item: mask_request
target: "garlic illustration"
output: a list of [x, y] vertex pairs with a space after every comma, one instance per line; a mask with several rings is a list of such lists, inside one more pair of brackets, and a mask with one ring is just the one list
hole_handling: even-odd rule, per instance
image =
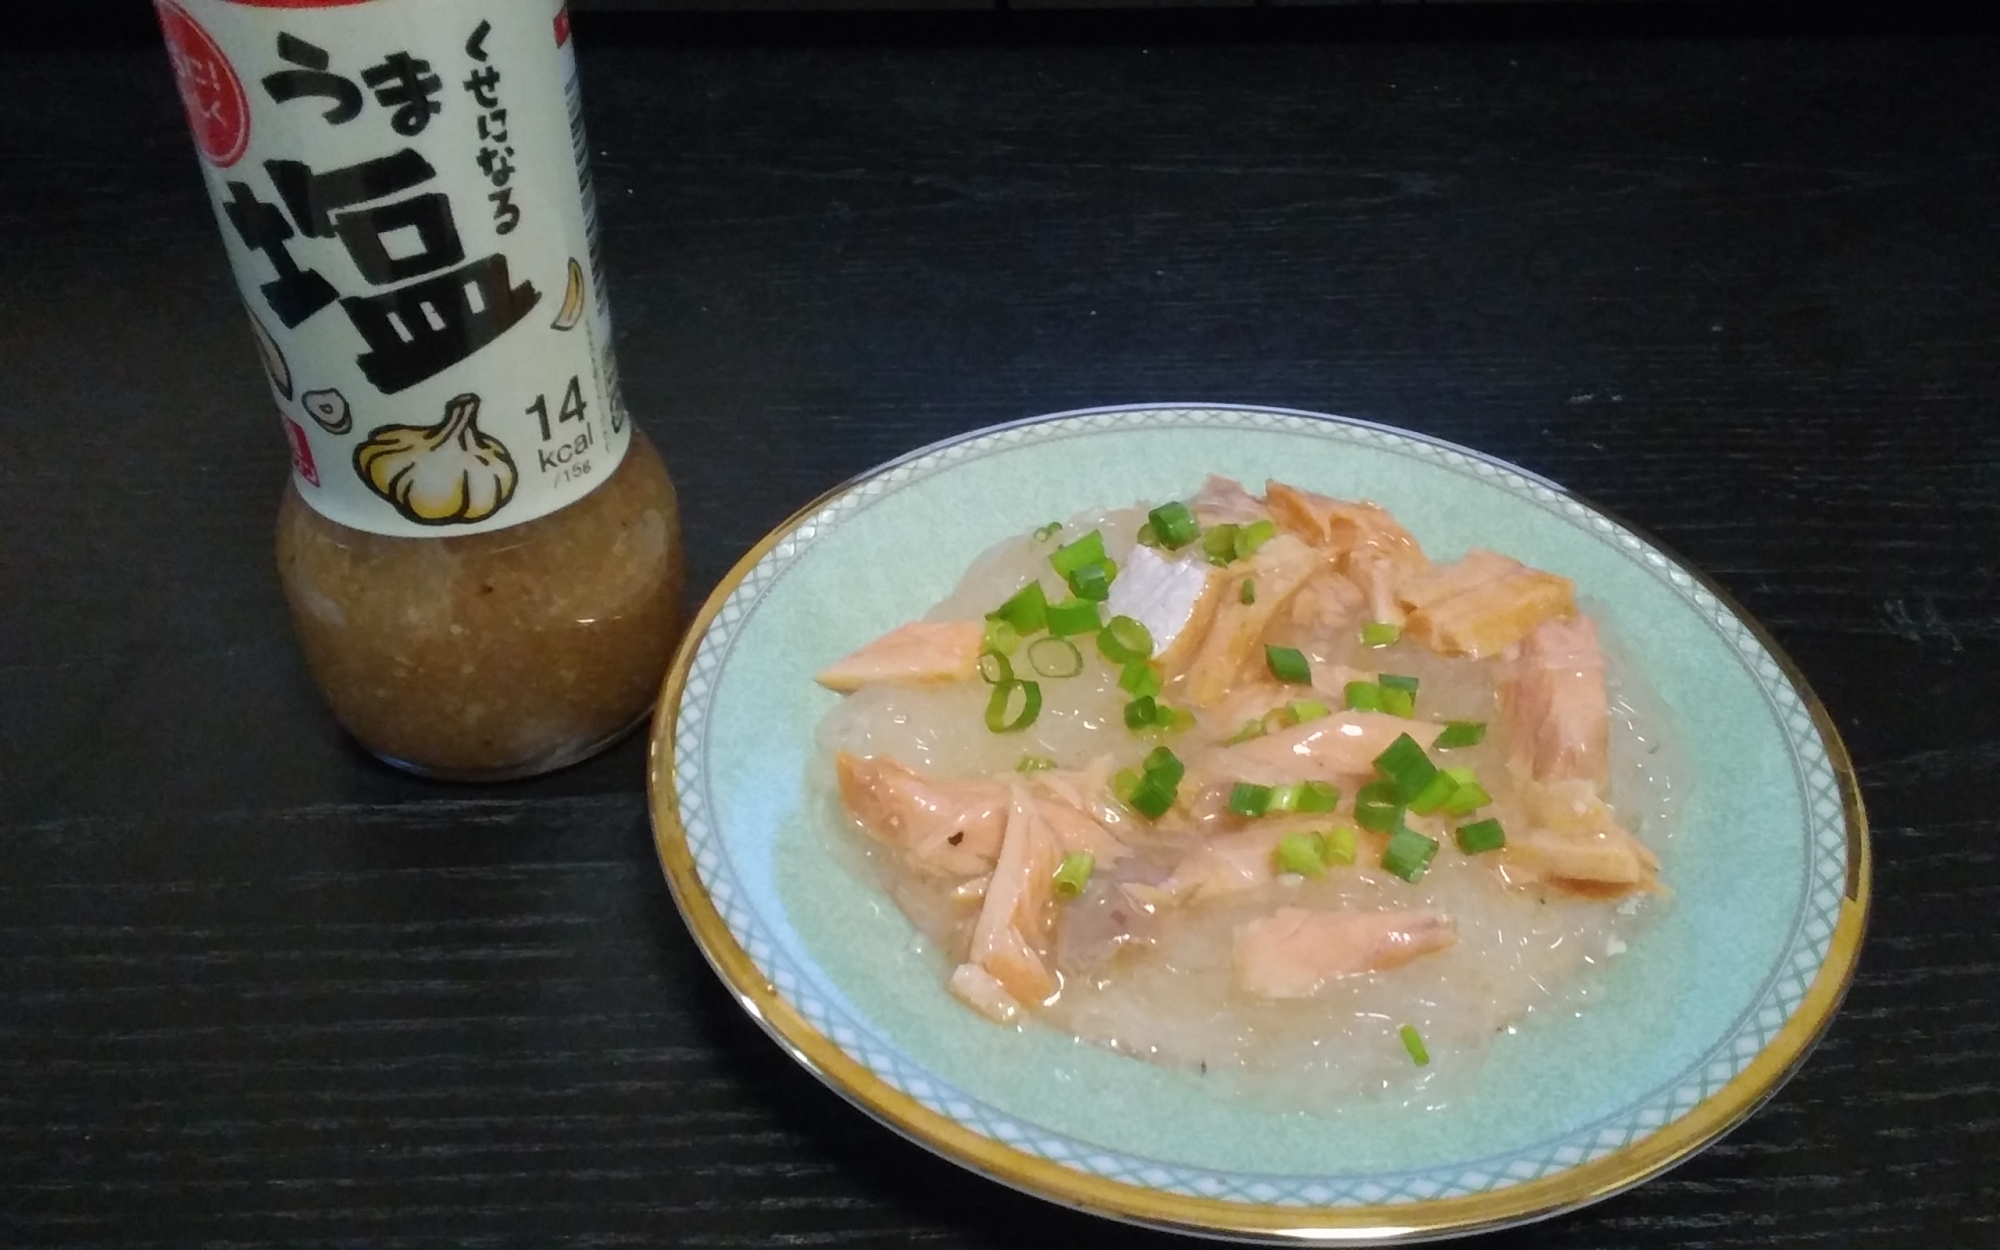
[[462, 394], [447, 402], [444, 421], [434, 427], [378, 426], [356, 450], [353, 464], [360, 478], [407, 519], [420, 524], [437, 525], [478, 522], [492, 516], [511, 499], [518, 481], [517, 468], [504, 444], [479, 430], [475, 420], [481, 401], [476, 394]]
[[559, 312], [551, 328], [560, 331], [568, 331], [574, 328], [580, 320], [584, 309], [584, 272], [579, 262], [573, 256], [568, 263], [568, 278], [564, 298]]
[[352, 417], [346, 400], [337, 389], [328, 388], [306, 392], [299, 400], [307, 413], [324, 429], [331, 434], [346, 434], [352, 427]]
[[272, 387], [284, 399], [292, 399], [294, 392], [294, 383], [287, 361], [274, 338], [254, 313], [249, 312], [246, 306], [245, 312], [249, 319], [260, 358]]

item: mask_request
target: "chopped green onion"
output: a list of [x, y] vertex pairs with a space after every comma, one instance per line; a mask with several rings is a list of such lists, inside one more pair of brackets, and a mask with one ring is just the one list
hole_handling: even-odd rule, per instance
[[1427, 1049], [1417, 1029], [1413, 1025], [1405, 1024], [1399, 1028], [1399, 1035], [1406, 1050], [1418, 1066], [1428, 1066], [1430, 1059]]
[[1010, 657], [1018, 648], [1021, 640], [1019, 631], [1008, 621], [995, 617], [988, 617], [985, 624], [983, 639], [983, 650]]
[[1158, 713], [1158, 703], [1152, 695], [1138, 697], [1127, 703], [1124, 712], [1124, 720], [1129, 730], [1137, 731], [1154, 727]]
[[1011, 663], [1005, 654], [990, 650], [981, 653], [977, 662], [980, 675], [987, 684], [996, 686], [1014, 680], [1014, 675]]
[[1016, 771], [1025, 774], [1054, 769], [1056, 765], [1056, 761], [1049, 757], [1033, 755], [1024, 755], [1016, 765]]
[[1122, 669], [1118, 684], [1121, 689], [1137, 697], [1157, 696], [1163, 685], [1163, 677], [1158, 667], [1144, 660], [1128, 662]]
[[1401, 627], [1395, 623], [1371, 621], [1363, 624], [1360, 631], [1361, 641], [1364, 646], [1376, 648], [1383, 647], [1393, 644], [1400, 638]]
[[1467, 854], [1476, 854], [1499, 849], [1505, 845], [1504, 831], [1498, 819], [1489, 818], [1458, 827], [1455, 832], [1455, 839], [1461, 851]]
[[1271, 802], [1272, 788], [1245, 782], [1238, 782], [1233, 786], [1228, 802], [1228, 810], [1238, 815], [1249, 817], [1257, 817], [1265, 814]]
[[1304, 655], [1297, 649], [1266, 644], [1265, 649], [1268, 668], [1274, 677], [1283, 682], [1306, 685], [1311, 684], [1311, 667]]
[[1277, 871], [1315, 878], [1324, 875], [1326, 866], [1324, 841], [1321, 835], [1312, 833], [1294, 833], [1283, 836], [1278, 843], [1274, 854]]
[[1185, 767], [1171, 749], [1161, 745], [1149, 752], [1142, 762], [1142, 770], [1149, 775], [1157, 775], [1165, 778], [1167, 784], [1177, 785], [1185, 774]]
[[1294, 726], [1298, 723], [1297, 715], [1289, 705], [1283, 705], [1269, 710], [1262, 719], [1263, 730], [1267, 733], [1275, 733]]
[[1351, 826], [1337, 825], [1323, 835], [1324, 851], [1323, 858], [1328, 865], [1352, 865], [1355, 861], [1358, 848], [1358, 831]]
[[1084, 891], [1094, 867], [1094, 858], [1091, 853], [1080, 851], [1066, 854], [1054, 874], [1053, 891], [1057, 898], [1066, 900], [1076, 898]]
[[1237, 745], [1266, 735], [1266, 730], [1261, 720], [1251, 720], [1245, 722], [1240, 728], [1223, 741], [1223, 745]]
[[1391, 835], [1381, 863], [1384, 869], [1411, 883], [1420, 880], [1438, 849], [1438, 841], [1399, 824]]
[[1300, 784], [1296, 808], [1301, 813], [1331, 812], [1337, 807], [1340, 797], [1339, 789], [1326, 781], [1310, 780]]
[[1063, 523], [1059, 521], [1052, 521], [1036, 529], [1032, 534], [1036, 541], [1045, 541], [1053, 536], [1063, 528]]
[[1254, 578], [1247, 578], [1242, 582], [1239, 592], [1239, 602], [1244, 605], [1253, 605], [1256, 600], [1256, 591]]
[[1118, 770], [1111, 779], [1111, 786], [1114, 793], [1122, 802], [1130, 803], [1143, 777], [1141, 771], [1127, 768]]
[[1051, 634], [1060, 637], [1096, 632], [1102, 628], [1099, 603], [1088, 599], [1072, 598], [1059, 603], [1048, 605], [1046, 611], [1046, 623]]
[[1401, 800], [1394, 783], [1380, 780], [1367, 783], [1356, 793], [1354, 819], [1364, 828], [1380, 833], [1389, 833], [1399, 824], [1401, 813]]
[[1157, 774], [1146, 774], [1135, 789], [1130, 802], [1132, 806], [1150, 819], [1157, 819], [1172, 806], [1176, 796], [1176, 786]]
[[1178, 550], [1194, 540], [1200, 533], [1200, 524], [1184, 503], [1173, 501], [1152, 510], [1148, 513], [1149, 523], [1160, 543], [1170, 550]]
[[1039, 581], [1031, 581], [991, 613], [988, 618], [1007, 622], [1023, 637], [1046, 627], [1048, 606], [1045, 593]]
[[1271, 787], [1269, 800], [1266, 809], [1266, 814], [1297, 811], [1301, 791], [1301, 784], [1293, 783]]
[[1453, 797], [1458, 789], [1458, 782], [1439, 770], [1424, 788], [1408, 801], [1408, 810], [1419, 815], [1429, 815], [1435, 812]]
[[1239, 526], [1229, 523], [1224, 523], [1206, 529], [1201, 535], [1201, 543], [1204, 554], [1211, 563], [1220, 566], [1225, 566], [1236, 558], [1236, 544]]
[[1443, 805], [1443, 811], [1453, 817], [1466, 815], [1493, 801], [1491, 795], [1475, 780], [1458, 781], [1452, 795]]
[[1152, 653], [1153, 641], [1147, 626], [1127, 614], [1112, 617], [1098, 635], [1098, 649], [1108, 660], [1121, 665], [1148, 659]]
[[1150, 521], [1142, 524], [1136, 535], [1136, 542], [1141, 545], [1149, 547], [1159, 547], [1161, 543], [1153, 526]]
[[[987, 728], [994, 733], [1018, 732], [1031, 725], [1039, 715], [1042, 699], [1039, 683], [1010, 678], [995, 685], [986, 708], [984, 720]], [[1006, 717], [1016, 689], [1022, 694], [1021, 710], [1011, 721]]]
[[1323, 701], [1315, 700], [1301, 700], [1288, 703], [1287, 708], [1292, 715], [1295, 723], [1303, 724], [1330, 715], [1330, 710]]
[[1066, 582], [1076, 598], [1100, 603], [1109, 599], [1111, 581], [1115, 575], [1114, 566], [1109, 561], [1086, 565], [1067, 575]]
[[1030, 665], [1039, 676], [1053, 678], [1073, 677], [1082, 671], [1083, 657], [1076, 644], [1067, 638], [1044, 637], [1038, 639], [1028, 647], [1027, 657]]
[[1169, 732], [1183, 732], [1194, 727], [1196, 719], [1192, 713], [1184, 709], [1175, 708], [1160, 703], [1158, 725]]
[[1382, 706], [1382, 689], [1373, 682], [1354, 681], [1346, 683], [1343, 693], [1347, 709], [1359, 711], [1380, 711]]
[[1101, 530], [1093, 530], [1082, 538], [1060, 547], [1050, 555], [1049, 562], [1057, 573], [1067, 579], [1086, 566], [1105, 563], [1106, 557]]
[[1450, 721], [1435, 741], [1435, 748], [1448, 749], [1473, 746], [1481, 742], [1485, 734], [1486, 726], [1484, 722], [1470, 721]]
[[1276, 526], [1271, 520], [1264, 519], [1236, 528], [1234, 536], [1234, 554], [1237, 559], [1246, 559], [1253, 555], [1263, 544], [1276, 535]]
[[1400, 734], [1394, 742], [1374, 759], [1374, 763], [1379, 773], [1395, 785], [1401, 801], [1407, 805], [1429, 786], [1439, 770], [1428, 758], [1419, 744], [1407, 734]]
[[1409, 691], [1399, 687], [1381, 687], [1381, 711], [1406, 719], [1414, 718], [1415, 696]]
[[1418, 678], [1388, 673], [1384, 673], [1379, 676], [1378, 683], [1383, 689], [1399, 689], [1404, 690], [1414, 696], [1418, 692], [1419, 684]]

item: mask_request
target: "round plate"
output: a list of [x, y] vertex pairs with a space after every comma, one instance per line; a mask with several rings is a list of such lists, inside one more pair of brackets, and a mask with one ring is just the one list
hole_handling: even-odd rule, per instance
[[[1775, 1090], [1826, 1027], [1855, 968], [1870, 880], [1863, 810], [1846, 755], [1827, 717], [1772, 641], [1712, 584], [1651, 542], [1545, 480], [1475, 452], [1379, 425], [1306, 413], [1237, 407], [1142, 406], [1061, 414], [975, 432], [921, 449], [838, 488], [778, 527], [729, 573], [698, 615], [669, 675], [653, 735], [650, 793], [658, 853], [688, 927], [743, 1006], [802, 1065], [885, 1124], [968, 1168], [1041, 1197], [1140, 1224], [1253, 1239], [1389, 1244], [1525, 1222], [1585, 1204], [1646, 1179], [1714, 1140]], [[880, 892], [829, 850], [822, 798], [807, 789], [817, 723], [837, 698], [812, 682], [819, 668], [941, 600], [975, 556], [999, 540], [1089, 508], [1188, 496], [1211, 471], [1257, 485], [1269, 477], [1386, 505], [1437, 558], [1485, 545], [1569, 577], [1606, 613], [1680, 723], [1696, 779], [1662, 869], [1675, 897], [1626, 953], [1597, 970], [1587, 1011], [1539, 1013], [1494, 1044], [1466, 1090], [1438, 1112], [1364, 1098], [1335, 1118], [1280, 1112], [1218, 1095], [1197, 1076], [1126, 1059], [1036, 1028], [998, 1029], [949, 998], [942, 963]]]

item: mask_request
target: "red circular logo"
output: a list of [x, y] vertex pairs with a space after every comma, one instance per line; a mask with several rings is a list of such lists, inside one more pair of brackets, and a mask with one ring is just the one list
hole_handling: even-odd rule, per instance
[[186, 12], [170, 0], [154, 0], [172, 65], [194, 139], [205, 159], [225, 169], [238, 161], [245, 154], [250, 139], [250, 112], [245, 90], [229, 61], [212, 37]]

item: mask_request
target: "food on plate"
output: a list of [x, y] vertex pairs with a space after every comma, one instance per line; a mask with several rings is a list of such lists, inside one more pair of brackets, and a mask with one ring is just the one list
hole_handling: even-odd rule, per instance
[[1388, 510], [1272, 481], [1261, 494], [1214, 477], [1190, 498], [1049, 524], [986, 552], [938, 607], [825, 666], [819, 681], [843, 696], [819, 730], [841, 816], [890, 895], [944, 957], [939, 980], [967, 1007], [1000, 1024], [1035, 1020], [1114, 1050], [1208, 1074], [1319, 1071], [1329, 1091], [1391, 1085], [1470, 1057], [1530, 1012], [1588, 996], [1587, 968], [1620, 955], [1670, 895], [1659, 857], [1688, 776], [1666, 736], [1666, 715], [1567, 578], [1484, 548], [1436, 560]]

